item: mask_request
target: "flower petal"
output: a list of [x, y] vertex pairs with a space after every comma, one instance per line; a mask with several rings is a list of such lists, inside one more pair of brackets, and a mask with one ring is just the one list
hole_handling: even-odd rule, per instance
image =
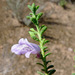
[[28, 52], [25, 54], [26, 58], [29, 58], [31, 53], [31, 52], [32, 51]]
[[34, 48], [29, 41], [25, 38], [25, 44], [31, 48], [33, 51]]
[[15, 50], [19, 45], [20, 44], [16, 44], [12, 46], [11, 49], [12, 52], [15, 52]]
[[40, 47], [36, 44], [32, 43], [30, 44], [34, 47], [34, 51], [33, 49], [32, 54], [36, 54], [40, 52]]
[[13, 45], [11, 49], [12, 52], [18, 55], [21, 55], [26, 53], [28, 48], [28, 46], [23, 44], [24, 45], [15, 44], [17, 45]]
[[25, 44], [25, 39], [23, 38], [21, 38], [18, 43], [21, 44]]

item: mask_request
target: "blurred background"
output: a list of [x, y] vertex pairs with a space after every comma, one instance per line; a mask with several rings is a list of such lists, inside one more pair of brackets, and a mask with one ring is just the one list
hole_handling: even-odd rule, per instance
[[47, 26], [48, 28], [46, 32], [45, 32], [43, 36], [48, 40], [51, 41], [46, 45], [48, 48], [50, 53], [51, 51], [52, 55], [48, 56], [48, 58], [46, 59], [53, 61], [49, 64], [53, 64], [55, 66], [56, 72], [54, 75], [73, 75], [71, 74], [75, 72], [75, 68], [74, 70], [73, 65], [75, 65], [75, 61], [73, 60], [73, 56], [75, 55], [74, 51], [75, 47], [75, 0], [0, 0], [0, 75], [38, 75], [36, 71], [41, 69], [39, 68], [43, 68], [35, 64], [38, 62], [40, 62], [42, 61], [38, 59], [37, 60], [36, 55], [31, 55], [31, 57], [29, 59], [25, 58], [25, 56], [24, 55], [20, 56], [16, 55], [12, 53], [11, 52], [11, 46], [14, 44], [18, 43], [18, 40], [21, 38], [26, 38], [31, 42], [38, 44], [38, 42], [34, 41], [30, 36], [28, 33], [29, 29], [32, 27], [36, 28], [33, 25], [30, 20], [26, 19], [26, 17], [30, 12], [30, 11], [27, 6], [29, 4], [35, 3], [35, 4], [40, 6], [39, 11], [38, 9], [37, 13], [42, 12], [44, 13], [40, 20], [39, 21], [41, 26], [43, 24]]

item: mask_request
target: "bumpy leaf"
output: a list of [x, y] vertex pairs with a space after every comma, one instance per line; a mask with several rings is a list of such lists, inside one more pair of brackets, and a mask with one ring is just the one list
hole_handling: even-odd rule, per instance
[[30, 18], [32, 22], [36, 25], [37, 23], [36, 19], [32, 17], [33, 18]]
[[32, 5], [32, 11], [35, 15], [36, 9], [36, 7], [34, 3]]
[[39, 7], [40, 6], [36, 6], [36, 11]]
[[46, 65], [47, 64], [52, 61], [46, 61]]
[[37, 20], [41, 19], [40, 18], [43, 14], [44, 13], [38, 13], [37, 16]]
[[44, 45], [43, 50], [44, 50], [48, 48], [49, 47], [45, 47]]
[[44, 52], [47, 52], [49, 50], [44, 50]]
[[46, 75], [41, 72], [37, 71], [37, 73], [41, 75]]
[[45, 40], [47, 41], [44, 41], [43, 45], [49, 42], [49, 40]]
[[34, 32], [29, 31], [30, 36], [35, 40], [38, 41], [40, 40], [35, 36]]
[[47, 67], [47, 69], [52, 68], [55, 66], [51, 65]]
[[75, 61], [75, 57], [74, 55], [74, 59]]
[[30, 16], [27, 16], [27, 19], [30, 19]]
[[38, 64], [44, 67], [44, 65], [40, 63], [36, 63]]
[[33, 15], [33, 13], [30, 13], [30, 15]]
[[51, 75], [57, 70], [53, 69], [47, 72], [49, 72], [49, 75]]
[[36, 34], [37, 33], [35, 29], [34, 28], [30, 28], [30, 30]]
[[47, 53], [45, 56], [45, 58], [49, 55], [52, 53]]
[[32, 11], [32, 7], [29, 5], [28, 4], [28, 8]]
[[42, 25], [40, 28], [40, 31], [44, 26], [46, 25]]
[[46, 70], [42, 69], [40, 70], [44, 71]]
[[47, 27], [45, 25], [41, 30], [40, 34], [41, 32], [41, 36], [47, 29]]
[[75, 73], [72, 73], [72, 75], [75, 75]]

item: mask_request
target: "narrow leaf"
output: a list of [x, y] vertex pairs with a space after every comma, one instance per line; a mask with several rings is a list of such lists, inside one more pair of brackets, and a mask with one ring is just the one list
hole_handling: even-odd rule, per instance
[[33, 15], [33, 13], [30, 13], [30, 15]]
[[37, 73], [41, 75], [46, 75], [41, 72], [37, 71]]
[[25, 17], [28, 19], [30, 19], [30, 16]]
[[52, 61], [46, 61], [46, 65], [47, 64]]
[[47, 27], [45, 25], [41, 30], [40, 34], [41, 32], [41, 35], [46, 31]]
[[72, 75], [75, 75], [75, 73], [72, 73]]
[[46, 70], [42, 69], [40, 70], [44, 71]]
[[29, 5], [28, 4], [28, 8], [32, 11], [32, 7]]
[[34, 32], [29, 31], [30, 36], [35, 40], [38, 41], [40, 40], [35, 36]]
[[45, 58], [49, 55], [52, 53], [47, 53], [45, 56]]
[[49, 42], [49, 40], [45, 40], [47, 41], [44, 41], [43, 45]]
[[35, 18], [30, 18], [31, 21], [36, 25], [37, 22]]
[[36, 11], [39, 7], [40, 6], [36, 6]]
[[32, 5], [32, 11], [35, 15], [36, 9], [35, 3], [34, 2]]
[[49, 50], [44, 50], [44, 52], [47, 52]]
[[43, 50], [47, 49], [49, 47], [43, 47]]
[[47, 69], [55, 67], [53, 66], [55, 65], [51, 65], [47, 67]]
[[38, 14], [37, 15], [37, 20], [41, 19], [40, 18], [43, 14], [44, 13], [40, 13]]
[[38, 64], [44, 67], [44, 65], [40, 63], [36, 63]]
[[41, 29], [46, 25], [43, 25], [39, 28]]
[[51, 75], [57, 70], [53, 69], [47, 72], [49, 72], [49, 75]]
[[30, 30], [37, 33], [35, 29], [34, 28], [30, 28]]

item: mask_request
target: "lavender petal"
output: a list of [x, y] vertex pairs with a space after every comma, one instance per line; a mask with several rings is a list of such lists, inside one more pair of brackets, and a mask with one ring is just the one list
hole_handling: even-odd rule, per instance
[[32, 52], [28, 52], [25, 54], [26, 58], [29, 58], [31, 53]]

